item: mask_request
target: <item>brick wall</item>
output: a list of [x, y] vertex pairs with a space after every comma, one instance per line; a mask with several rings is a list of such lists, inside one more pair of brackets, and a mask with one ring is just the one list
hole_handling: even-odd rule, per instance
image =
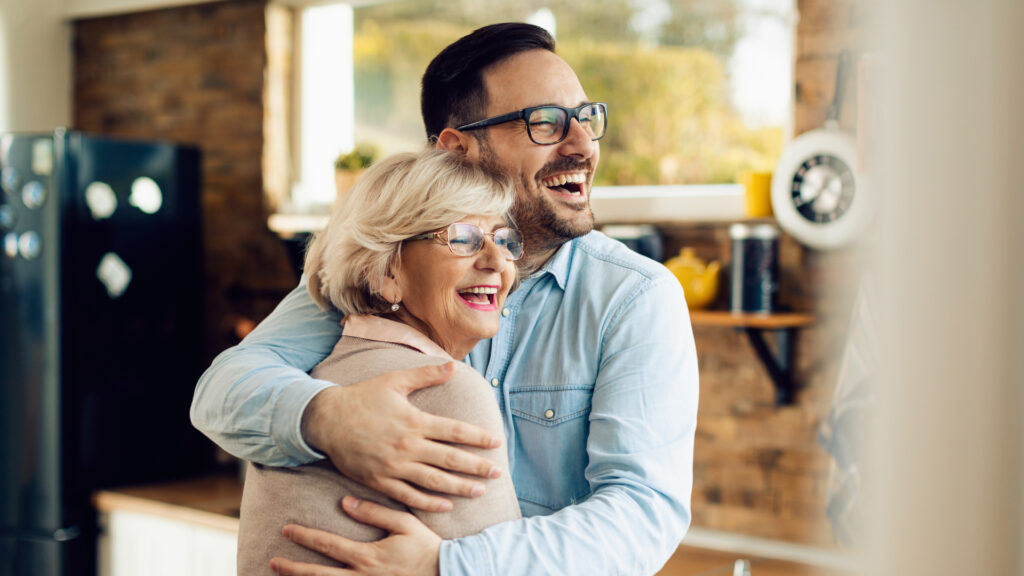
[[[854, 57], [864, 49], [866, 20], [868, 16], [867, 2], [852, 0], [798, 0], [799, 21], [797, 29], [796, 61], [795, 66], [794, 119], [795, 133], [799, 134], [824, 125], [827, 109], [833, 100], [839, 51], [848, 50]], [[840, 125], [847, 130], [854, 130], [857, 114], [856, 91], [856, 64], [852, 61], [842, 102]]]
[[73, 126], [79, 130], [124, 137], [167, 140], [198, 145], [202, 149], [206, 338], [208, 358], [237, 341], [234, 325], [242, 318], [262, 319], [297, 280], [280, 240], [266, 229], [267, 214], [261, 165], [264, 148], [264, 77], [266, 66], [266, 2], [262, 0], [239, 0], [77, 21], [73, 24], [74, 49]]

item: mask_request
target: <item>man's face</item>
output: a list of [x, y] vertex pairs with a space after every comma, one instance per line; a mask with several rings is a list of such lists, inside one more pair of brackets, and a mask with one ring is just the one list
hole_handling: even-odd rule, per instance
[[[536, 144], [529, 138], [525, 122], [517, 121], [489, 127], [480, 140], [480, 162], [497, 167], [514, 178], [517, 184], [517, 199], [513, 214], [529, 252], [542, 252], [556, 248], [567, 240], [586, 234], [593, 228], [593, 214], [590, 208], [590, 198], [593, 176], [599, 160], [599, 143], [592, 140], [576, 120], [572, 120], [568, 135], [561, 143], [546, 146]], [[484, 75], [484, 84], [488, 98], [487, 117], [513, 112], [528, 107], [549, 104], [573, 107], [589, 102], [575, 73], [560, 57], [550, 51], [538, 49], [517, 54], [488, 69]]]

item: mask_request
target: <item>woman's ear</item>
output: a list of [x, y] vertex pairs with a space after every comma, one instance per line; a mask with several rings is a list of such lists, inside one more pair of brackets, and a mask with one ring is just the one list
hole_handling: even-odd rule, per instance
[[393, 270], [390, 270], [388, 274], [382, 281], [380, 288], [380, 296], [385, 300], [390, 303], [400, 302], [402, 297], [401, 288], [398, 281], [397, 276]]
[[458, 131], [453, 128], [445, 128], [436, 139], [435, 148], [440, 149], [468, 154], [476, 148], [477, 144], [475, 138], [463, 132]]

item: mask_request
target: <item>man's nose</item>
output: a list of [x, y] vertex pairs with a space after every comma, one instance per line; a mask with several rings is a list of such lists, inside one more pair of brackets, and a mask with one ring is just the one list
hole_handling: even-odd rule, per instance
[[583, 158], [591, 158], [599, 145], [598, 141], [594, 140], [592, 134], [586, 129], [582, 125], [576, 118], [571, 118], [568, 133], [565, 138], [560, 144], [560, 152], [566, 156], [577, 156]]

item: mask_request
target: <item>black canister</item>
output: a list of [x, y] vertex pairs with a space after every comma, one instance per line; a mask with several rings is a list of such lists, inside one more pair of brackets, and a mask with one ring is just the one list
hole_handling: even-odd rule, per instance
[[733, 312], [768, 313], [777, 310], [777, 299], [779, 288], [778, 243], [779, 231], [777, 227], [769, 223], [750, 225], [738, 223], [732, 225], [729, 230], [732, 251], [731, 274], [730, 307]]
[[649, 225], [643, 224], [641, 225], [606, 225], [601, 228], [601, 232], [609, 237], [620, 241], [635, 252], [659, 262], [663, 261], [664, 255], [663, 241], [656, 227]]

